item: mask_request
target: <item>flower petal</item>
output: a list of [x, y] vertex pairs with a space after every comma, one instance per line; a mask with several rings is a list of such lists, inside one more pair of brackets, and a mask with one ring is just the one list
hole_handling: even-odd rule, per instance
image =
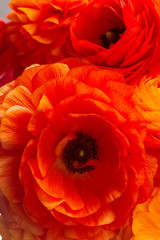
[[28, 109], [24, 107], [18, 106], [17, 105], [10, 108], [6, 111], [5, 115], [2, 120], [1, 125], [1, 130], [0, 135], [2, 147], [6, 149], [11, 149], [16, 150], [14, 149], [19, 149], [23, 148], [30, 138], [31, 136], [28, 132], [27, 128], [29, 120], [31, 116], [31, 111]]

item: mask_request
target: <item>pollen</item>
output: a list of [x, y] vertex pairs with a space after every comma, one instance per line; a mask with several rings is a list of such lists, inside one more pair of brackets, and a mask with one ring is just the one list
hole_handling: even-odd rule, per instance
[[111, 44], [115, 44], [122, 36], [125, 30], [124, 28], [122, 29], [114, 28], [116, 29], [110, 29], [105, 33], [101, 36], [101, 45], [105, 48], [109, 49]]
[[84, 157], [85, 153], [84, 150], [81, 149], [79, 152], [79, 156], [82, 157]]
[[116, 40], [116, 34], [114, 33], [115, 32], [110, 31], [106, 32], [105, 36], [107, 41], [111, 43], [114, 43]]

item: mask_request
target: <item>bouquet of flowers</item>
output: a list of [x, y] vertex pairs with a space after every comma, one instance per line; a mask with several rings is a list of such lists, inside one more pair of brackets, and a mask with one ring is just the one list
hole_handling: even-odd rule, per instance
[[9, 5], [11, 9], [7, 22], [0, 18], [0, 214], [0, 234], [4, 240], [160, 240], [160, 0], [11, 0]]

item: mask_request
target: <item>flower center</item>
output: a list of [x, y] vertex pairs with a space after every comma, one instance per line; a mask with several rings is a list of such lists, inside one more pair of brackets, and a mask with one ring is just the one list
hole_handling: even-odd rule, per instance
[[109, 48], [112, 43], [114, 44], [120, 39], [122, 34], [125, 30], [126, 29], [120, 29], [117, 28], [113, 29], [109, 29], [101, 38], [102, 40], [102, 44], [101, 45], [105, 48], [109, 49]]
[[81, 174], [85, 172], [88, 172], [95, 169], [95, 166], [88, 164], [88, 162], [90, 159], [94, 159], [98, 160], [97, 154], [98, 154], [97, 150], [98, 146], [96, 144], [96, 140], [92, 138], [93, 137], [87, 135], [82, 132], [78, 133], [76, 135], [77, 138], [69, 141], [63, 153], [63, 159], [68, 169], [74, 173], [77, 172]]

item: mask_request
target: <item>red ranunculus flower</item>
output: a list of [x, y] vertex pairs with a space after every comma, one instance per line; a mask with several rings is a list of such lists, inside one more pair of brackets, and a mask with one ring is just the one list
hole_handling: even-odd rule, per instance
[[2, 19], [0, 19], [0, 51], [2, 51], [4, 43], [4, 37], [6, 26], [6, 24], [4, 20]]
[[8, 16], [10, 22], [7, 23], [7, 33], [11, 41], [16, 47], [16, 56], [15, 77], [19, 76], [19, 70], [27, 67], [33, 64], [37, 63], [42, 64], [47, 63], [51, 63], [55, 62], [60, 59], [61, 48], [65, 42], [67, 36], [69, 32], [69, 27], [71, 22], [76, 15], [84, 5], [88, 4], [88, 0], [72, 0], [68, 1], [64, 0], [59, 1], [49, 0], [43, 0], [39, 1], [35, 0], [29, 0], [23, 1], [15, 0], [11, 0], [11, 3], [8, 5], [14, 10]]
[[[7, 201], [12, 212], [22, 218], [25, 212], [27, 219], [43, 228], [43, 232], [35, 232], [41, 239], [50, 240], [88, 239], [89, 240], [112, 239], [119, 227], [123, 225], [137, 202], [142, 202], [148, 197], [152, 188], [153, 176], [148, 159], [145, 158], [145, 151], [143, 143], [146, 134], [143, 118], [129, 102], [129, 100], [135, 88], [125, 85], [123, 76], [118, 73], [96, 67], [80, 60], [69, 59], [61, 63], [32, 67], [28, 69], [14, 82], [2, 88], [1, 105], [1, 122], [0, 135], [1, 145], [0, 168], [0, 190]], [[28, 226], [28, 231], [32, 232]]]
[[7, 83], [13, 80], [13, 60], [15, 52], [15, 48], [14, 47], [10, 42], [6, 34], [6, 29], [7, 25], [5, 21], [2, 19], [0, 19], [0, 86], [2, 86]]
[[136, 79], [150, 67], [154, 66], [159, 56], [160, 40], [159, 27], [160, 29], [160, 18], [152, 1], [150, 0], [99, 0], [95, 0], [81, 11], [76, 19], [71, 24], [70, 36], [64, 49], [64, 54], [70, 56], [81, 56], [87, 58], [96, 64], [110, 67], [116, 70], [123, 72], [128, 82], [134, 79], [137, 83], [138, 79]]

